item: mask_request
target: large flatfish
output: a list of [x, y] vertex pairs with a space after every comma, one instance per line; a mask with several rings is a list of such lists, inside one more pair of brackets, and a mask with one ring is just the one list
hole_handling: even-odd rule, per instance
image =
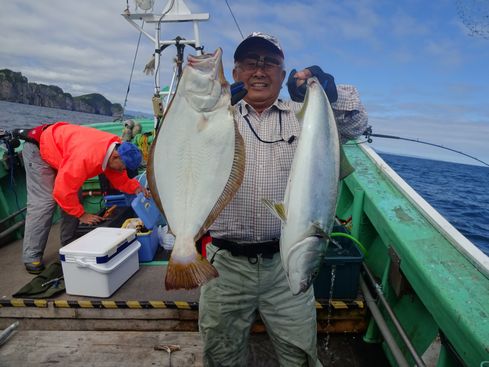
[[267, 200], [262, 200], [282, 221], [280, 244], [281, 259], [293, 294], [298, 294], [307, 290], [318, 272], [328, 244], [328, 236], [332, 228], [335, 214], [339, 180], [340, 158], [339, 138], [334, 115], [325, 92], [316, 78], [310, 78], [308, 82], [308, 86], [304, 103], [297, 116], [302, 125], [300, 138], [295, 152], [283, 203], [274, 203]]
[[165, 214], [171, 231], [176, 238], [167, 269], [165, 281], [166, 289], [191, 289], [197, 287], [218, 275], [217, 270], [197, 252], [195, 243], [207, 230], [222, 210], [234, 196], [242, 182], [244, 171], [245, 153], [243, 140], [237, 129], [232, 112], [230, 87], [224, 76], [222, 64], [222, 49], [217, 49], [215, 53], [198, 56], [189, 56], [178, 85], [176, 93], [164, 117], [162, 125], [158, 130], [151, 149], [148, 166], [148, 180], [150, 189], [155, 200]]

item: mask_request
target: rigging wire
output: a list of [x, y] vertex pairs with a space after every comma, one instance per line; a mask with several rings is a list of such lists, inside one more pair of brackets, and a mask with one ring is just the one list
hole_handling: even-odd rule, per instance
[[484, 165], [489, 167], [489, 163], [483, 161], [478, 158], [458, 150], [457, 150], [437, 144], [424, 141], [417, 139], [413, 139], [396, 136], [393, 135], [377, 134], [372, 133], [372, 128], [369, 126], [364, 133], [365, 137], [367, 138], [367, 142], [371, 143], [372, 141], [371, 137], [377, 137], [381, 138], [394, 139], [408, 141], [432, 146], [451, 151], [465, 156], [475, 160], [483, 164]]
[[[123, 106], [122, 112], [121, 121], [124, 121], [124, 116], [126, 107], [131, 84], [135, 66], [136, 61], [139, 48], [142, 34], [140, 30], [137, 45], [134, 56], [130, 76]], [[144, 19], [142, 22], [141, 28], [143, 29], [144, 27]]]
[[[172, 0], [170, 4], [167, 7], [165, 11], [163, 11], [157, 23], [158, 41], [161, 27], [161, 23], [165, 15], [167, 15], [173, 7], [174, 5], [174, 0]], [[158, 77], [159, 73], [161, 56], [159, 52], [157, 56], [156, 54], [161, 46], [158, 43], [154, 56], [159, 58], [157, 65], [157, 67], [154, 73], [154, 83], [156, 87], [158, 84]]]
[[243, 40], [244, 38], [244, 36], [241, 30], [237, 20], [228, 2], [228, 0], [225, 0], [225, 2], [231, 14], [232, 18], [233, 18], [237, 28], [242, 38]]

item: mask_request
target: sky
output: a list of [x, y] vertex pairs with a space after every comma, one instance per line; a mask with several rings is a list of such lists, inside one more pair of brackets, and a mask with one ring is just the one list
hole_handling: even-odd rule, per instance
[[[489, 37], [489, 1], [475, 0], [337, 0], [289, 1], [227, 0], [244, 37], [254, 31], [262, 31], [278, 37], [285, 53], [287, 72], [316, 64], [334, 76], [337, 84], [351, 84], [356, 86], [368, 113], [373, 132], [429, 142], [460, 151], [489, 163]], [[154, 47], [151, 41], [143, 35], [138, 46], [139, 32], [120, 15], [128, 7], [125, 0], [41, 1], [17, 0], [3, 1], [0, 16], [0, 67], [20, 72], [31, 82], [56, 85], [75, 96], [90, 93], [100, 93], [114, 103], [125, 104], [126, 92], [130, 86], [125, 109], [152, 112], [151, 98], [154, 91], [154, 76], [143, 74], [144, 65], [150, 60]], [[205, 50], [210, 52], [221, 46], [227, 79], [232, 82], [233, 51], [243, 38], [224, 0], [184, 0], [193, 13], [210, 13], [210, 20], [200, 23], [200, 35]], [[481, 164], [476, 161], [456, 153], [422, 144], [374, 137], [371, 145], [376, 151], [470, 164]], [[165, 23], [161, 29], [161, 39], [173, 39], [177, 36], [193, 39], [192, 23]], [[161, 60], [161, 86], [170, 84], [176, 50], [174, 46], [164, 49]], [[154, 12], [160, 15], [167, 1], [155, 2]], [[154, 36], [154, 26], [146, 23], [144, 29]], [[136, 13], [134, 2], [129, 0], [129, 11]], [[281, 97], [289, 98], [285, 85]], [[188, 46], [184, 54], [194, 53]]]

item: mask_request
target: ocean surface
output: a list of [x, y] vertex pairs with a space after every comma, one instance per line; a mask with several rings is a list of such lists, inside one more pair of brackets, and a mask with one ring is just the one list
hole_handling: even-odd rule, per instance
[[381, 153], [380, 155], [407, 183], [456, 228], [486, 254], [489, 255], [489, 167], [470, 165], [395, 155]]
[[46, 123], [52, 123], [60, 121], [70, 122], [76, 124], [82, 124], [104, 122], [110, 122], [113, 120], [112, 116], [101, 115], [84, 113], [80, 112], [43, 107], [29, 105], [4, 101], [0, 101], [0, 128], [7, 130], [17, 128], [28, 128], [37, 126]]
[[[415, 190], [456, 228], [485, 253], [489, 256], [489, 167], [485, 167], [401, 156], [381, 153], [381, 157]], [[59, 121], [66, 121], [81, 124], [112, 121], [112, 117], [13, 103], [0, 101], [0, 128], [5, 129], [24, 128], [36, 126], [40, 124]]]

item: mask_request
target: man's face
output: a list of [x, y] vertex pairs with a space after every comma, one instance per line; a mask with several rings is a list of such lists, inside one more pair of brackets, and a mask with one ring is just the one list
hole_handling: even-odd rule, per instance
[[278, 55], [265, 49], [255, 49], [248, 52], [245, 58], [237, 62], [233, 71], [233, 77], [236, 82], [240, 81], [244, 83], [248, 93], [243, 99], [260, 113], [265, 109], [272, 105], [278, 96], [286, 73], [283, 69], [283, 59]]
[[125, 170], [126, 168], [124, 163], [120, 157], [119, 153], [115, 150], [114, 150], [109, 158], [107, 166], [111, 169], [117, 171], [121, 172]]

